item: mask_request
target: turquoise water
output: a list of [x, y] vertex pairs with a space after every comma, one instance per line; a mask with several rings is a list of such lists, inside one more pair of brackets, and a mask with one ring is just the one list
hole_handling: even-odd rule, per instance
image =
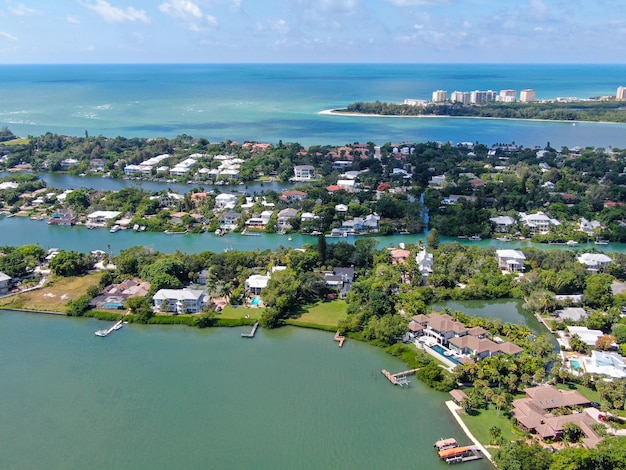
[[[382, 375], [380, 370], [401, 371], [405, 366], [400, 361], [369, 345], [349, 340], [340, 350], [329, 333], [292, 328], [270, 331], [260, 330], [253, 340], [241, 340], [240, 329], [200, 329], [130, 325], [101, 339], [93, 335], [104, 323], [93, 320], [0, 311], [0, 417], [0, 468], [35, 469], [89, 468], [93, 469], [252, 468], [256, 469], [329, 468], [351, 469], [400, 467], [446, 468], [432, 449], [432, 443], [443, 436], [468, 442], [443, 404], [448, 395], [430, 390], [416, 380], [407, 388], [393, 387]], [[471, 470], [490, 468], [485, 461], [465, 465]]]
[[575, 360], [570, 360], [570, 362], [573, 368], [576, 369], [581, 369], [582, 371], [582, 367], [579, 361]]
[[252, 307], [253, 306], [256, 306], [260, 304], [261, 302], [261, 298], [259, 297], [254, 297], [251, 302]]
[[220, 142], [225, 139], [269, 142], [296, 141], [305, 144], [344, 144], [357, 141], [378, 143], [410, 141], [478, 141], [488, 144], [513, 141], [528, 146], [545, 145], [549, 140], [553, 146], [609, 146], [626, 147], [626, 125], [583, 123], [575, 127], [567, 123], [445, 118], [419, 119], [331, 116], [319, 114], [322, 110], [344, 106], [355, 101], [377, 100], [399, 102], [407, 98], [430, 98], [433, 90], [515, 89], [536, 88], [538, 99], [565, 96], [585, 97], [614, 94], [626, 75], [626, 65], [512, 65], [476, 64], [311, 64], [171, 65], [64, 65], [0, 66], [0, 126], [7, 126], [20, 135], [39, 135], [49, 131], [68, 135], [83, 135], [86, 129], [91, 135], [155, 137], [174, 137], [183, 133]]

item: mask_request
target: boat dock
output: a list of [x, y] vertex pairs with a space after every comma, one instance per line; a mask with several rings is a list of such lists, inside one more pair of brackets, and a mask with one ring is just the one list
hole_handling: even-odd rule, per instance
[[107, 336], [114, 331], [121, 329], [123, 325], [123, 320], [119, 320], [119, 321], [115, 323], [111, 328], [98, 330], [95, 333], [95, 335], [101, 337], [105, 337]]
[[461, 463], [477, 460], [482, 458], [482, 453], [480, 449], [476, 446], [465, 446], [461, 447], [457, 447], [439, 451], [438, 453], [440, 458], [448, 464]]
[[260, 322], [256, 321], [250, 333], [241, 333], [241, 337], [246, 338], [254, 338], [255, 335], [259, 325], [259, 323]]
[[382, 374], [394, 385], [398, 385], [403, 386], [411, 384], [407, 377], [409, 375], [415, 374], [418, 369], [414, 369], [408, 370], [393, 374], [386, 370], [387, 369], [382, 369]]
[[340, 334], [340, 330], [337, 330], [337, 331], [335, 334], [333, 339], [339, 343], [338, 345], [341, 349], [346, 338], [345, 336], [341, 336]]

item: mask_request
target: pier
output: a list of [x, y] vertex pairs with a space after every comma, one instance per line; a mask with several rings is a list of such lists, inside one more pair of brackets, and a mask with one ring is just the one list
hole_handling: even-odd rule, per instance
[[254, 338], [255, 335], [259, 325], [259, 321], [256, 321], [250, 333], [241, 333], [241, 337], [246, 338]]
[[336, 330], [338, 331], [336, 332], [333, 339], [339, 343], [338, 346], [341, 348], [343, 345], [346, 338], [345, 336], [341, 336], [340, 334], [340, 330]]
[[418, 369], [412, 369], [400, 372], [393, 374], [386, 370], [387, 369], [382, 369], [382, 374], [394, 385], [398, 385], [403, 386], [411, 384], [407, 377], [409, 375], [415, 374]]
[[121, 329], [123, 325], [123, 320], [120, 320], [117, 322], [111, 327], [107, 329], [97, 330], [94, 335], [101, 337], [105, 337], [107, 336], [114, 331], [117, 330]]

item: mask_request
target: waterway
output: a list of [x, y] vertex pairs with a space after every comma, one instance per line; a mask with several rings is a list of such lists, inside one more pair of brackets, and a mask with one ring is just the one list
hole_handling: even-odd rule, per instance
[[[464, 444], [467, 440], [443, 404], [448, 394], [432, 391], [415, 379], [409, 388], [394, 387], [379, 373], [382, 368], [399, 372], [404, 366], [400, 361], [367, 344], [349, 341], [339, 350], [330, 333], [289, 328], [270, 331], [260, 330], [252, 341], [240, 339], [241, 329], [208, 329], [130, 325], [104, 339], [93, 336], [101, 321], [5, 311], [0, 312], [0, 393], [0, 439], [3, 449], [0, 455], [0, 468], [47, 469], [87, 468], [93, 469], [250, 468], [261, 469], [302, 468], [448, 468], [437, 458], [431, 443], [442, 437], [454, 437]], [[464, 464], [470, 470], [491, 468], [486, 461]]]

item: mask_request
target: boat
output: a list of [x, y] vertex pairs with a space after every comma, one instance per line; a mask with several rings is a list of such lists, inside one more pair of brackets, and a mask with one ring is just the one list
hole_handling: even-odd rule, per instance
[[116, 323], [113, 327], [113, 329], [117, 331], [118, 330], [119, 330], [123, 327], [123, 323], [121, 322]]
[[103, 329], [99, 330], [98, 329], [95, 333], [96, 336], [101, 337], [106, 337], [108, 335], [108, 331]]
[[146, 230], [146, 226], [142, 225], [139, 227], [139, 231], [142, 232]]
[[442, 438], [433, 444], [433, 448], [434, 446], [438, 451], [450, 449], [457, 447], [458, 447], [458, 444], [455, 438]]
[[290, 236], [288, 236], [288, 241], [292, 241], [292, 237]]
[[112, 226], [110, 230], [110, 233], [115, 233], [122, 229], [121, 228], [120, 225], [115, 224], [115, 225]]
[[139, 231], [139, 224], [134, 224], [133, 226], [133, 230], [135, 231]]
[[469, 239], [467, 240], [472, 241], [480, 241], [483, 239], [478, 235], [474, 235], [467, 238]]
[[573, 240], [568, 240], [566, 243], [567, 246], [574, 246], [578, 245], [578, 242]]
[[609, 240], [599, 239], [594, 242], [597, 245], [607, 245], [609, 244]]
[[495, 240], [502, 242], [509, 242], [513, 240], [509, 237], [504, 236], [506, 237], [499, 237]]
[[177, 231], [165, 230], [164, 233], [168, 235], [180, 235], [187, 234], [188, 232], [187, 230], [183, 231]]

